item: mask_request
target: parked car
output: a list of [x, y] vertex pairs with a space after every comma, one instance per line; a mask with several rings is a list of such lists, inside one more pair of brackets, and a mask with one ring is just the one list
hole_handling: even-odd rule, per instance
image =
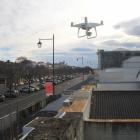
[[44, 89], [45, 84], [39, 84], [36, 86], [40, 88], [38, 89]]
[[4, 95], [0, 93], [0, 102], [6, 101], [5, 100], [5, 96]]
[[4, 96], [7, 98], [17, 98], [15, 97], [19, 96], [19, 91], [17, 90], [10, 90], [12, 91], [8, 90], [6, 92], [5, 90]]
[[67, 99], [63, 101], [63, 106], [70, 106], [72, 104], [72, 100], [68, 99]]
[[30, 86], [30, 91], [33, 92], [35, 91], [35, 88], [32, 86]]
[[28, 92], [29, 92], [29, 88], [25, 87], [24, 87], [21, 89], [20, 90], [21, 93]]
[[39, 91], [40, 89], [38, 86], [32, 85], [29, 87], [35, 90], [33, 91]]
[[30, 87], [24, 87], [19, 91], [22, 93], [28, 93], [36, 91], [35, 90], [35, 88], [33, 87], [28, 88]]

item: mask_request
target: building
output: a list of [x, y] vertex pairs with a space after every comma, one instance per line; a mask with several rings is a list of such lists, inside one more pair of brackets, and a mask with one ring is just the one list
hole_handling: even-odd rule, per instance
[[82, 140], [83, 138], [83, 127], [82, 114], [80, 113], [66, 113], [66, 115], [64, 115], [64, 117], [58, 119], [56, 118], [51, 118], [43, 117], [37, 118], [31, 123], [30, 123], [26, 129], [29, 128], [27, 129], [32, 128], [30, 129], [34, 128], [33, 130], [28, 136], [25, 140]]
[[98, 73], [99, 80], [97, 80], [101, 83], [125, 83], [123, 82], [127, 83], [140, 82], [140, 75], [138, 74], [140, 69], [140, 68], [111, 68], [107, 69], [101, 70], [96, 70], [97, 75]]
[[84, 140], [139, 140], [140, 138], [140, 118], [139, 105], [140, 91], [93, 91], [91, 102], [90, 117], [84, 124]]
[[130, 57], [130, 58], [124, 61], [123, 62], [122, 67], [125, 68], [140, 68], [140, 56], [133, 56], [135, 57]]
[[46, 117], [45, 113], [44, 116], [40, 116], [35, 119], [25, 126], [23, 128], [23, 137], [19, 140], [84, 140], [84, 122], [83, 120], [89, 117], [89, 108], [92, 90], [92, 87], [94, 86], [89, 85], [87, 86], [83, 86], [81, 90], [76, 91], [67, 99], [71, 100], [71, 104], [66, 104], [60, 108], [58, 112], [59, 112], [55, 117], [51, 118]]
[[[97, 70], [96, 71], [97, 75], [98, 74], [100, 84], [101, 83], [115, 83], [115, 82], [119, 83], [126, 82], [124, 83], [140, 82], [140, 56], [129, 56], [131, 57], [121, 62], [121, 66], [120, 67], [116, 65], [115, 69], [114, 67]], [[109, 60], [111, 61], [107, 61], [109, 62], [114, 61], [115, 64], [115, 61], [113, 60]]]
[[103, 69], [117, 67], [121, 67], [123, 63], [123, 61], [133, 56], [140, 56], [140, 51], [136, 50], [137, 51], [131, 51], [126, 49], [118, 48], [118, 49], [111, 51], [98, 50], [97, 54], [98, 56], [98, 67], [99, 69]]
[[[116, 60], [110, 59], [110, 63], [105, 66], [110, 66], [109, 69], [99, 70], [101, 71], [96, 71], [96, 75], [98, 80], [98, 84], [95, 80], [96, 85], [86, 86], [80, 92], [76, 92], [69, 100], [72, 100], [72, 103], [68, 104], [68, 106], [64, 106], [58, 111], [61, 113], [57, 118], [53, 118], [52, 124], [65, 118], [69, 113], [70, 115], [68, 121], [71, 121], [71, 124], [73, 124], [73, 119], [76, 121], [74, 118], [77, 113], [81, 113], [82, 117], [77, 120], [77, 125], [71, 125], [76, 128], [75, 131], [70, 131], [74, 129], [69, 125], [66, 127], [69, 129], [63, 129], [66, 126], [60, 124], [60, 129], [62, 128], [63, 134], [60, 138], [57, 134], [57, 139], [76, 140], [139, 140], [140, 138], [140, 95], [140, 85], [138, 80], [140, 71], [139, 62], [139, 57], [128, 56], [132, 58], [128, 58], [124, 56], [117, 61], [117, 56]], [[42, 134], [38, 138], [37, 136], [38, 140], [42, 137], [50, 140], [56, 140], [48, 137], [50, 132], [56, 136], [56, 129], [55, 125], [53, 126], [47, 123], [49, 129], [45, 129], [45, 131], [41, 131], [35, 133], [34, 134], [35, 130], [32, 131], [27, 138], [34, 138], [39, 132]], [[34, 123], [30, 126], [37, 130], [40, 126], [39, 123], [36, 127]], [[120, 67], [118, 68], [113, 68], [113, 60], [116, 65], [114, 63], [114, 67]], [[42, 129], [46, 127], [46, 124]], [[70, 135], [64, 135], [68, 133]], [[120, 53], [121, 58], [121, 52]]]
[[[96, 87], [94, 86], [86, 86], [79, 91], [77, 91], [71, 96], [72, 102], [69, 106], [64, 106], [59, 110], [60, 114], [59, 114], [53, 118], [41, 117], [34, 120], [23, 129], [32, 130], [28, 132], [30, 134], [26, 136], [25, 140], [65, 140], [140, 140], [140, 112], [139, 108], [140, 104], [139, 99], [140, 101], [140, 85], [138, 88], [136, 83], [137, 90], [132, 89], [128, 90], [125, 84], [120, 83], [122, 89], [118, 89], [118, 84], [114, 85], [107, 83]], [[110, 87], [110, 90], [107, 89]], [[92, 87], [94, 90], [92, 91]]]
[[7, 82], [7, 77], [4, 75], [0, 75], [0, 88], [1, 90], [5, 88], [6, 88]]
[[[48, 140], [105, 140], [140, 140], [140, 115], [139, 108], [140, 102], [139, 104], [140, 96], [140, 87], [136, 90], [128, 90], [126, 89], [122, 91], [119, 91], [113, 86], [109, 92], [107, 89], [105, 84], [103, 88], [100, 87], [94, 88], [93, 92], [87, 92], [85, 89], [87, 89], [90, 91], [89, 86], [84, 87], [81, 91], [81, 93], [77, 92], [72, 96], [73, 102], [71, 105], [62, 107], [60, 110], [60, 114], [53, 118], [41, 117], [36, 119], [26, 126], [26, 129], [31, 130], [25, 140], [41, 140], [39, 139]], [[122, 88], [123, 90], [123, 84], [121, 84]], [[110, 83], [110, 87], [112, 86]], [[76, 105], [79, 104], [79, 106]]]
[[[139, 108], [140, 104], [139, 105], [140, 91], [140, 83], [139, 85], [140, 78], [139, 74], [140, 70], [140, 66], [139, 51], [135, 51], [119, 50], [119, 52], [115, 51], [111, 52], [102, 52], [102, 59], [100, 56], [100, 63], [103, 70], [97, 70], [96, 72], [98, 81], [97, 85], [92, 94], [91, 101], [90, 111], [90, 115], [87, 121], [85, 121], [84, 132], [84, 136], [85, 140], [94, 140], [92, 139], [99, 140], [140, 140], [140, 112]], [[129, 56], [128, 54], [129, 51]]]

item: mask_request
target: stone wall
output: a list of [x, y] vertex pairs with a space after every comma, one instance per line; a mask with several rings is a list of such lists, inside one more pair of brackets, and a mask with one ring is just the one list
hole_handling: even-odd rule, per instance
[[88, 121], [84, 123], [84, 140], [139, 140], [140, 138], [140, 123], [122, 123], [124, 122], [118, 123], [108, 123], [94, 122], [90, 122], [92, 121], [88, 122]]
[[26, 138], [26, 140], [83, 140], [83, 120], [82, 113], [66, 113], [66, 115], [62, 118], [53, 118], [41, 117], [35, 120], [30, 124], [26, 127], [31, 127], [35, 128]]

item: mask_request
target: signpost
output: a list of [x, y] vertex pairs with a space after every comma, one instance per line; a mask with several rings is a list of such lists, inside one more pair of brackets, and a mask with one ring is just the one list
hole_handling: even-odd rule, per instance
[[45, 83], [45, 90], [46, 96], [54, 95], [53, 90], [53, 82], [49, 81]]

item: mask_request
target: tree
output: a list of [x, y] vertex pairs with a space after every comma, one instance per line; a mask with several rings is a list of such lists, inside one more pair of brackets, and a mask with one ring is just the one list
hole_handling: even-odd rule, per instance
[[16, 62], [17, 63], [21, 63], [27, 60], [28, 59], [24, 56], [19, 56], [21, 57], [17, 57]]

